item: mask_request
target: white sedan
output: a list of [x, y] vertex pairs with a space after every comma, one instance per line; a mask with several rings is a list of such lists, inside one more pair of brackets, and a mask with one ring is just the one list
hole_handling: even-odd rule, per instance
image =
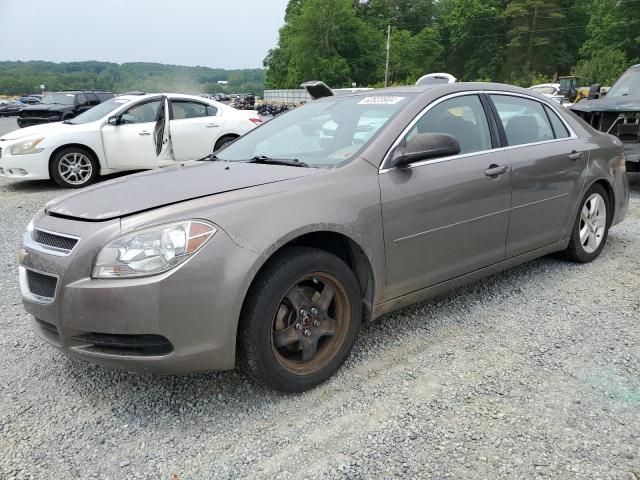
[[[198, 159], [213, 153], [262, 122], [256, 111], [240, 111], [215, 101], [194, 96], [175, 94], [127, 94], [109, 100], [68, 121], [38, 125], [20, 129], [0, 137], [0, 176], [18, 179], [52, 179], [62, 186], [72, 188], [84, 187], [95, 181], [98, 176], [126, 170], [154, 169], [178, 162]], [[157, 155], [154, 132], [161, 117], [170, 119], [167, 131], [168, 147], [163, 155]]]

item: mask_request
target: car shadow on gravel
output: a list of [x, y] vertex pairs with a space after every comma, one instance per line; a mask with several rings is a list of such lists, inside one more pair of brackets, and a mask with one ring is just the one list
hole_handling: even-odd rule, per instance
[[[36, 193], [46, 191], [58, 191], [60, 195], [83, 190], [81, 189], [69, 189], [58, 186], [53, 180], [20, 180], [2, 179], [6, 181], [0, 183], [0, 190], [19, 193]], [[132, 171], [120, 172], [99, 177], [94, 185], [129, 175], [143, 172], [144, 170]]]

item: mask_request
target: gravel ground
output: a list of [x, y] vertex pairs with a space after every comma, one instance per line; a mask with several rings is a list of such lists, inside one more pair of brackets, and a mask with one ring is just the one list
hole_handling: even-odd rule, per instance
[[639, 296], [640, 176], [632, 176], [632, 205], [626, 221], [612, 230], [602, 257], [590, 265], [568, 264], [550, 256], [452, 292], [437, 299], [395, 312], [364, 328], [349, 360], [331, 381], [303, 395], [281, 395], [253, 385], [248, 378], [237, 372], [202, 374], [180, 377], [153, 377], [119, 373], [65, 357], [33, 336], [19, 297], [15, 255], [23, 229], [41, 204], [63, 192], [48, 182], [19, 183], [0, 179], [0, 329], [0, 478], [112, 478], [208, 479], [215, 478], [463, 478], [467, 479], [530, 478], [638, 480], [640, 476], [640, 306]]

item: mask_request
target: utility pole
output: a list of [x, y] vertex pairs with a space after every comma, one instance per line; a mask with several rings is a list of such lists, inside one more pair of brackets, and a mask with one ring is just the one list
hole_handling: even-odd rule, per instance
[[390, 25], [388, 25], [387, 35], [386, 54], [386, 60], [385, 77], [384, 86], [387, 87], [388, 85], [389, 70], [390, 52]]

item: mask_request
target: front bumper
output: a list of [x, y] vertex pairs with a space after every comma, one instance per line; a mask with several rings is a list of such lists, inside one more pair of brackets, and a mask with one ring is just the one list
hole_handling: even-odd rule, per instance
[[25, 127], [42, 124], [56, 122], [60, 122], [60, 115], [55, 117], [44, 118], [36, 117], [18, 117], [17, 122], [18, 126], [22, 128]]
[[[246, 273], [257, 258], [255, 254], [238, 246], [221, 230], [192, 258], [174, 270], [157, 276], [133, 279], [97, 280], [90, 277], [94, 257], [103, 244], [120, 234], [120, 220], [105, 222], [79, 222], [40, 215], [35, 221], [36, 228], [73, 235], [81, 238], [71, 254], [64, 256], [43, 252], [26, 232], [21, 253], [21, 277], [33, 272], [57, 277], [54, 299], [34, 298], [27, 281], [20, 282], [25, 309], [33, 315], [32, 327], [38, 336], [66, 353], [81, 359], [128, 371], [147, 373], [177, 374], [200, 371], [233, 369], [235, 362], [236, 331], [246, 285]], [[159, 348], [144, 350], [148, 339]], [[123, 342], [129, 342], [130, 348], [123, 347]]]
[[53, 151], [51, 148], [45, 148], [42, 152], [34, 154], [11, 156], [9, 147], [2, 144], [8, 142], [0, 142], [0, 148], [2, 148], [2, 153], [0, 157], [0, 177], [8, 177], [14, 179], [37, 180], [46, 179], [50, 179], [49, 168], [49, 159]]

